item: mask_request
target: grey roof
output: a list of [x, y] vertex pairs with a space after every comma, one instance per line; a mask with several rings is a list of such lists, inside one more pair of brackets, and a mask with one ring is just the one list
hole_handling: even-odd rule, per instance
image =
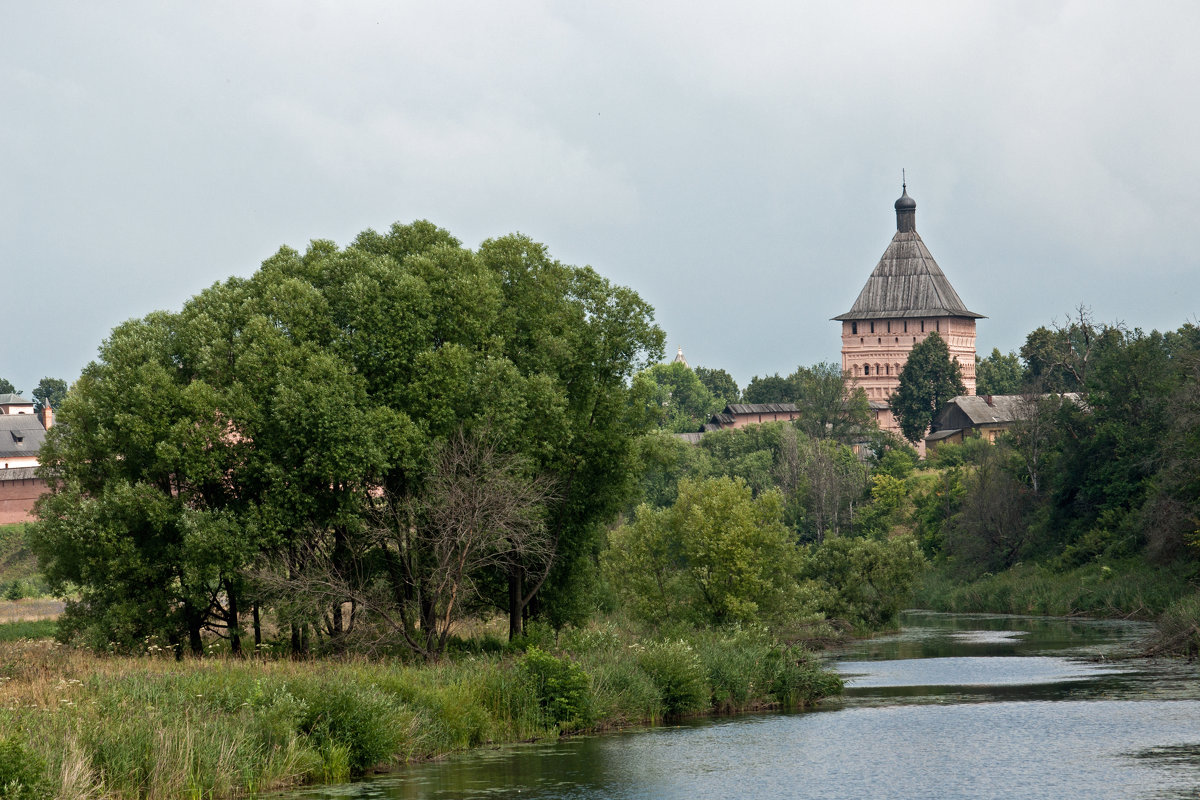
[[962, 429], [948, 429], [946, 430], [934, 432], [925, 437], [925, 442], [936, 442], [962, 432]]
[[[1025, 395], [969, 395], [956, 397], [949, 401], [939, 416], [939, 421], [950, 414], [949, 407], [953, 405], [975, 426], [1012, 423], [1028, 417], [1030, 398]], [[1077, 393], [1067, 393], [1060, 397], [1080, 405], [1082, 396]]]
[[19, 468], [0, 469], [0, 482], [37, 479], [38, 477], [36, 473], [37, 467], [17, 467]]
[[35, 415], [29, 414], [0, 415], [0, 457], [37, 456], [45, 437], [45, 429]]
[[683, 433], [678, 433], [674, 434], [675, 437], [691, 444], [698, 444], [703, 435], [703, 432], [687, 432]]
[[917, 232], [898, 230], [892, 239], [850, 311], [832, 318], [836, 320], [864, 320], [890, 318], [938, 317], [943, 316], [985, 318], [981, 314], [968, 310], [932, 256]]
[[726, 406], [724, 414], [732, 414], [736, 415], [749, 414], [776, 413], [794, 413], [799, 411], [794, 403], [768, 403], [766, 404], [730, 404]]
[[25, 398], [17, 394], [5, 393], [0, 395], [0, 405], [33, 405], [34, 401], [31, 399]]

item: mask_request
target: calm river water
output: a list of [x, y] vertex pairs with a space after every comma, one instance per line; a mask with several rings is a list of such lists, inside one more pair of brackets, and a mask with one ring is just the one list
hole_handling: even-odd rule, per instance
[[518, 798], [597, 800], [613, 798], [937, 798], [1053, 798], [1057, 800], [1120, 798], [1195, 798], [1200, 796], [1200, 674], [1193, 664], [1123, 658], [1149, 630], [1138, 623], [911, 612], [898, 635], [861, 642], [836, 655], [836, 666], [847, 679], [847, 695], [812, 712], [747, 716], [477, 752], [411, 768], [362, 783], [311, 789], [285, 796], [291, 800]]

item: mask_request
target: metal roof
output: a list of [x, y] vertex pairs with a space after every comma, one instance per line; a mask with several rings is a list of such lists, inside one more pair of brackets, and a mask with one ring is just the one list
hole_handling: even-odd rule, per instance
[[767, 403], [765, 404], [730, 404], [726, 406], [724, 413], [737, 415], [750, 414], [777, 413], [794, 413], [799, 411], [794, 403]]
[[37, 456], [45, 437], [45, 429], [35, 415], [28, 414], [0, 415], [0, 457]]
[[0, 405], [34, 405], [34, 400], [23, 397], [17, 394], [5, 393], [0, 395]]
[[0, 469], [0, 482], [37, 479], [37, 467], [16, 467], [18, 468]]

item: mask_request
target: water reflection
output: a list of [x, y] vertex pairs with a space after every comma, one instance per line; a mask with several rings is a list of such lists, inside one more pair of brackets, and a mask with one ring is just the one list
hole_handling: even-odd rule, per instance
[[911, 614], [899, 634], [853, 645], [837, 657], [837, 667], [850, 679], [847, 696], [814, 713], [763, 715], [505, 748], [460, 756], [352, 786], [309, 790], [291, 798], [420, 798], [679, 798], [689, 800], [732, 797], [793, 798], [1194, 798], [1200, 788], [1200, 698], [1195, 667], [1177, 662], [1121, 659], [1148, 630], [1139, 624], [1032, 618]]

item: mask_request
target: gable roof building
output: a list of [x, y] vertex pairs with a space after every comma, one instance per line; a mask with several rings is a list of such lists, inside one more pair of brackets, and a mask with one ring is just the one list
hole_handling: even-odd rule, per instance
[[708, 431], [743, 427], [749, 424], [758, 424], [766, 422], [789, 421], [799, 418], [799, 411], [795, 403], [766, 403], [762, 404], [728, 404], [723, 411], [713, 415], [703, 430]]
[[45, 429], [38, 417], [32, 414], [0, 414], [0, 469], [23, 467], [36, 467], [38, 454], [45, 439]]
[[[981, 436], [994, 443], [999, 434], [1010, 429], [1015, 423], [1029, 418], [1032, 412], [1031, 405], [1037, 404], [1037, 399], [1026, 395], [956, 396], [948, 401], [934, 420], [930, 432], [925, 439], [927, 450], [945, 442], [961, 443], [966, 436]], [[1082, 395], [1078, 393], [1054, 395], [1077, 405], [1083, 405]], [[1050, 395], [1039, 395], [1042, 399]]]

